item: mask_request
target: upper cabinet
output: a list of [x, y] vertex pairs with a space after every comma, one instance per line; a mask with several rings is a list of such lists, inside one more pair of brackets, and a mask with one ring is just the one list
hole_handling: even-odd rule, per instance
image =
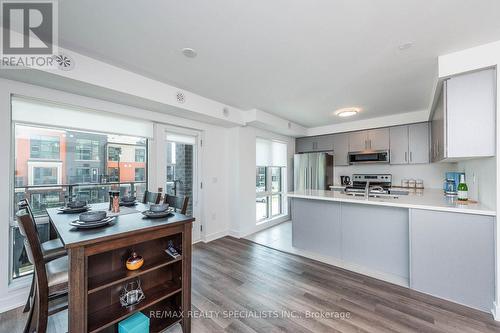
[[296, 139], [296, 152], [299, 153], [312, 152], [329, 151], [333, 151], [333, 140], [332, 135], [323, 135], [325, 136], [311, 137], [305, 137]]
[[381, 128], [370, 130], [353, 132], [349, 133], [349, 152], [355, 152], [369, 150], [377, 151], [382, 150], [389, 150], [389, 128]]
[[341, 133], [339, 134], [334, 134], [333, 137], [334, 162], [335, 166], [345, 166], [349, 165], [348, 161], [349, 143], [349, 135], [346, 133]]
[[450, 78], [444, 82], [442, 91], [434, 109], [431, 121], [431, 161], [445, 160], [450, 161], [478, 157], [495, 156], [495, 150], [495, 69], [488, 69], [477, 72], [465, 74]]
[[429, 163], [429, 128], [428, 123], [418, 123], [418, 124], [390, 127], [390, 164], [412, 164]]

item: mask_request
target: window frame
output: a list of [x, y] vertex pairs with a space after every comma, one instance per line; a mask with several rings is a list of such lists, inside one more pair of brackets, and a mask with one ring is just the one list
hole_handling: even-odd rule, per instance
[[[256, 216], [256, 223], [259, 224], [270, 220], [285, 214], [284, 199], [284, 189], [285, 185], [284, 182], [284, 178], [286, 174], [286, 167], [280, 166], [256, 166], [256, 176], [258, 168], [265, 168], [266, 172], [266, 177], [265, 192], [256, 192], [256, 200], [259, 198], [266, 198], [267, 202], [266, 213], [266, 217], [259, 219]], [[276, 168], [280, 170], [280, 191], [272, 191], [272, 169]], [[279, 204], [279, 212], [276, 214], [272, 214], [273, 210], [272, 198], [277, 195], [280, 197]]]

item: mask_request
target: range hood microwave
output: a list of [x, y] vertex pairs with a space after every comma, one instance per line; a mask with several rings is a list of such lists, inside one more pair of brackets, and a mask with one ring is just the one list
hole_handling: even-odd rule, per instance
[[349, 164], [368, 164], [381, 163], [379, 164], [385, 163], [389, 163], [389, 153], [388, 149], [383, 151], [372, 151], [352, 152], [348, 153], [348, 158]]

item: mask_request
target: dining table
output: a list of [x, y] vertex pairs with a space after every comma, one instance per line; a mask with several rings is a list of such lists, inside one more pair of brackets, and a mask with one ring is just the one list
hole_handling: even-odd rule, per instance
[[[191, 327], [189, 315], [191, 308], [191, 265], [192, 225], [194, 218], [174, 211], [168, 216], [160, 218], [147, 218], [142, 212], [149, 210], [149, 204], [138, 203], [131, 207], [121, 207], [119, 213], [110, 213], [108, 203], [89, 204], [89, 211], [106, 211], [107, 215], [115, 218], [107, 225], [90, 229], [82, 229], [73, 226], [69, 223], [79, 219], [79, 214], [63, 213], [60, 208], [48, 208], [47, 212], [52, 230], [63, 243], [68, 255], [68, 333], [97, 332], [116, 332], [120, 322], [139, 311], [150, 318], [150, 332], [160, 332], [175, 324], [180, 323], [184, 333], [190, 333]], [[139, 283], [145, 298], [136, 304], [123, 305], [123, 296], [131, 282]], [[125, 263], [132, 252], [143, 257], [143, 266], [136, 270], [128, 270]], [[166, 250], [170, 246], [174, 246], [181, 256], [175, 258]]]

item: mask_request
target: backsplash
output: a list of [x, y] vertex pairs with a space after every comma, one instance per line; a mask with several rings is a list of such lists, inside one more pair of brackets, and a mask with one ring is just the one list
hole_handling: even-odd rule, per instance
[[465, 172], [466, 176], [466, 182], [468, 186], [470, 198], [478, 201], [492, 209], [496, 208], [496, 160], [495, 156], [490, 158], [485, 158], [462, 161], [457, 163], [457, 171]]
[[392, 174], [394, 186], [401, 186], [401, 179], [423, 179], [425, 188], [442, 188], [446, 171], [459, 171], [457, 168], [457, 163], [432, 163], [430, 164], [400, 165], [375, 164], [344, 166], [336, 166], [334, 170], [335, 178], [335, 185], [340, 185], [340, 176], [343, 175], [351, 176], [356, 173], [385, 173]]

